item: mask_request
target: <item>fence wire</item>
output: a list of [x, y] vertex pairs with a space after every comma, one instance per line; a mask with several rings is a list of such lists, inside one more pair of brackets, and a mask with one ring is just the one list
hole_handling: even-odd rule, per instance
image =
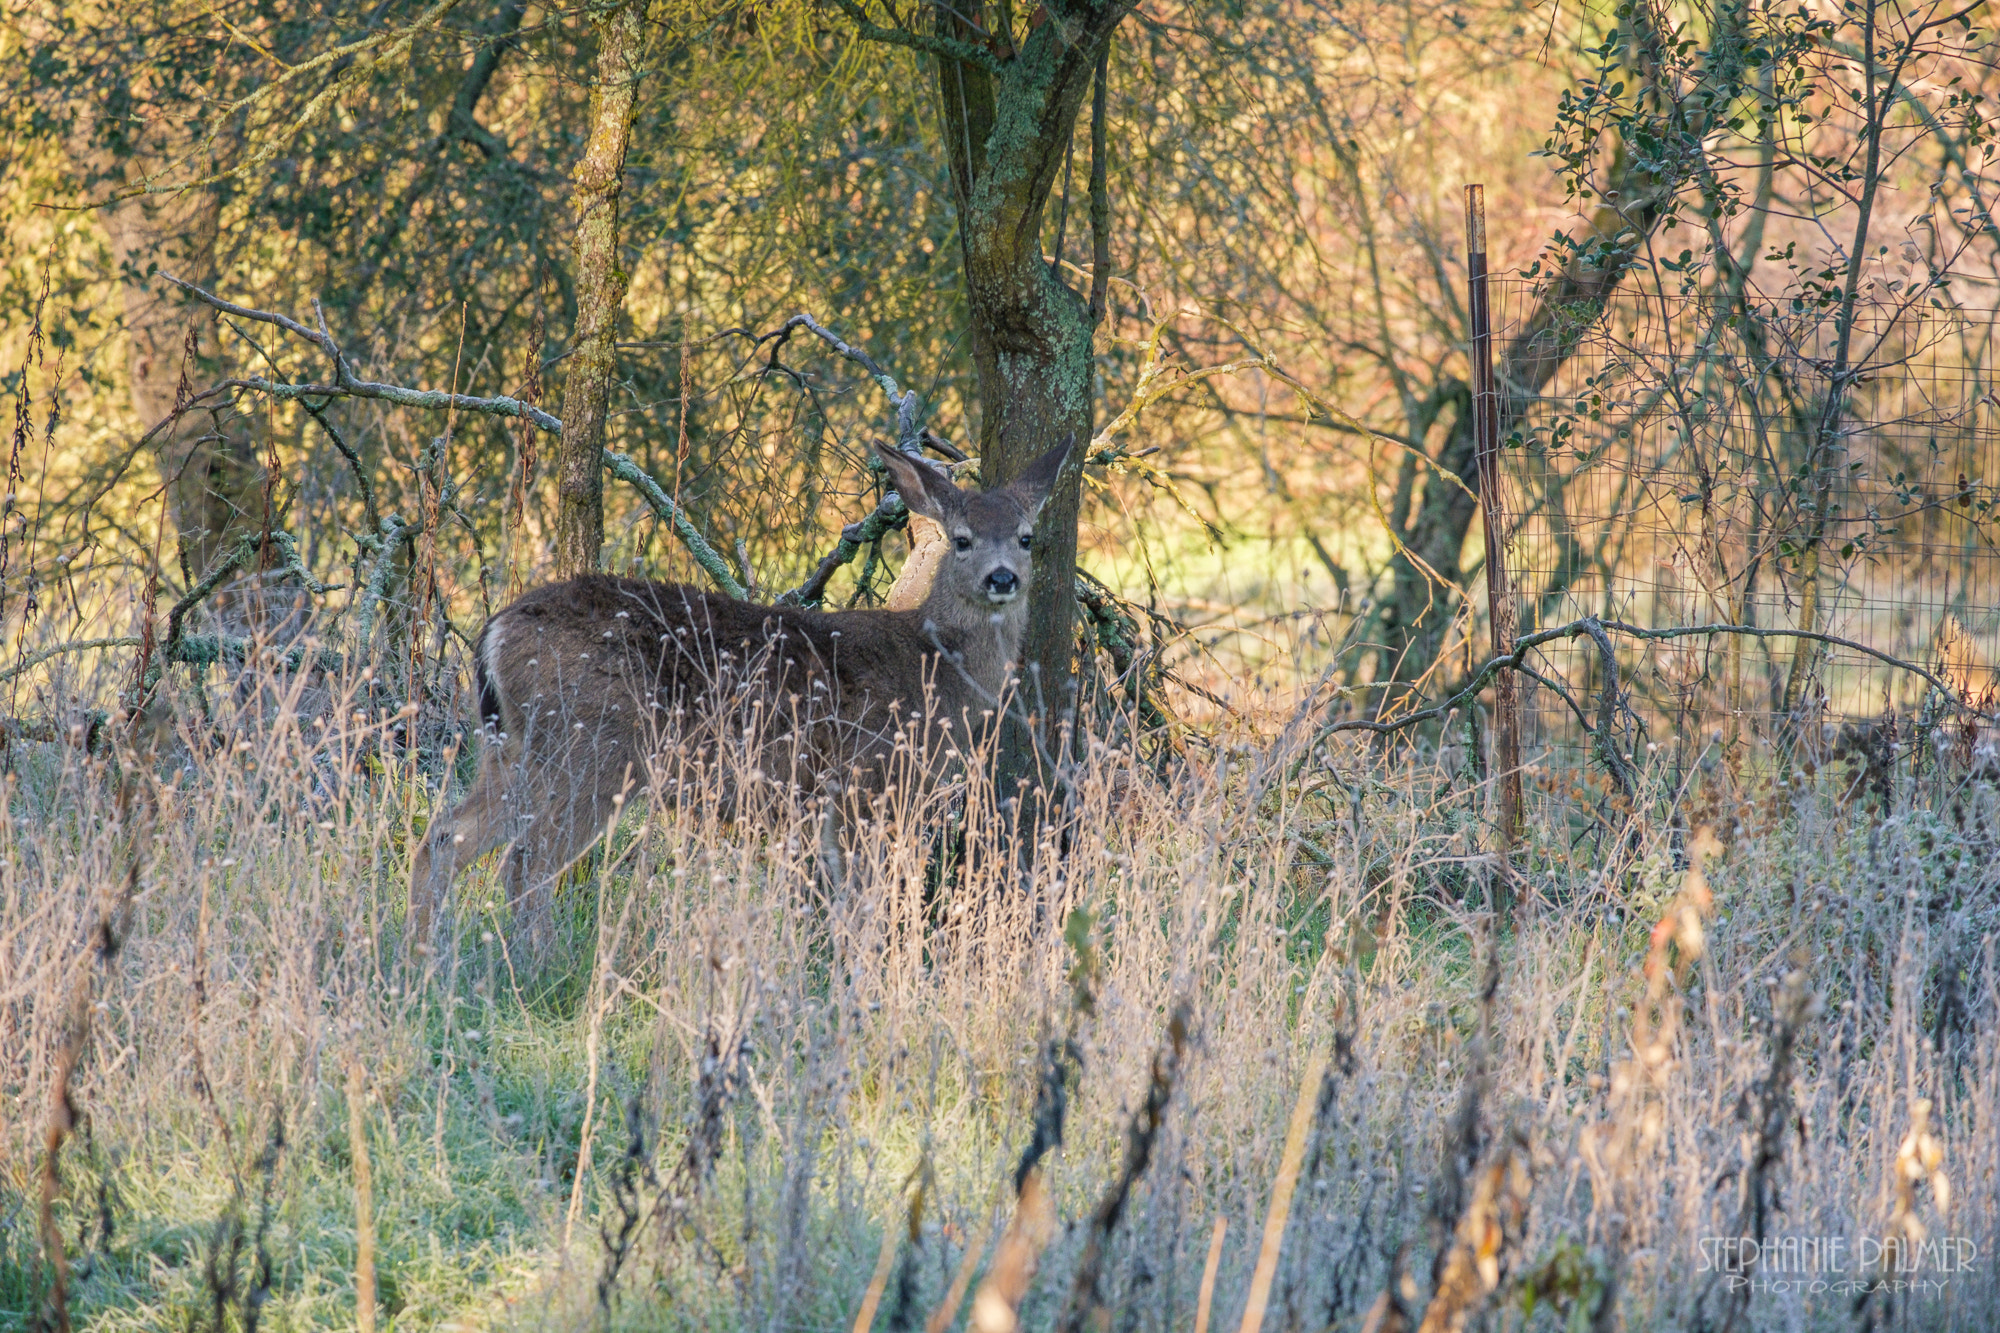
[[[1507, 546], [1523, 634], [1588, 615], [1652, 628], [1720, 623], [1836, 635], [1931, 669], [1965, 699], [1990, 706], [2000, 679], [2000, 404], [1995, 397], [1994, 310], [1956, 307], [1930, 293], [1875, 289], [1856, 308], [1843, 352], [1840, 310], [1801, 301], [1722, 300], [1704, 293], [1635, 289], [1568, 325], [1534, 281], [1515, 278], [1494, 283], [1495, 345], [1512, 350], [1503, 365], [1503, 493], [1509, 517]], [[1788, 638], [1715, 635], [1658, 643], [1619, 641], [1619, 665], [1634, 724], [1626, 745], [1727, 737], [1831, 736], [1843, 720], [1942, 719], [1947, 705], [1922, 678], [1851, 649]], [[1524, 739], [1542, 749], [1576, 744], [1582, 724], [1550, 688], [1523, 681]], [[1544, 672], [1593, 694], [1603, 683], [1596, 647], [1582, 639], [1548, 644]], [[1560, 364], [1535, 393], [1507, 385], [1507, 368], [1533, 364], [1529, 345]]]

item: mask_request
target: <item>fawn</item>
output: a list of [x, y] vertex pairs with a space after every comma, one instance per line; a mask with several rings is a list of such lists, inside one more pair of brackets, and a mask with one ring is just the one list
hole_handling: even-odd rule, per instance
[[[928, 757], [971, 752], [1003, 705], [1026, 623], [1037, 517], [1067, 465], [1074, 437], [1040, 457], [1016, 482], [980, 493], [962, 492], [940, 468], [891, 448], [878, 454], [907, 508], [938, 523], [950, 543], [924, 601], [915, 610], [817, 610], [746, 602], [682, 585], [593, 574], [537, 589], [493, 615], [476, 642], [475, 673], [484, 743], [477, 778], [461, 803], [433, 823], [411, 859], [410, 908], [414, 938], [425, 942], [458, 870], [496, 847], [510, 844], [502, 866], [507, 898], [532, 953], [545, 946], [555, 880], [602, 836], [629, 786], [647, 781], [650, 761], [674, 751], [722, 774], [718, 751], [742, 738], [752, 751], [737, 771], [819, 792], [879, 790], [893, 753], [914, 734], [929, 738]], [[740, 805], [741, 782], [703, 784], [719, 798]]]

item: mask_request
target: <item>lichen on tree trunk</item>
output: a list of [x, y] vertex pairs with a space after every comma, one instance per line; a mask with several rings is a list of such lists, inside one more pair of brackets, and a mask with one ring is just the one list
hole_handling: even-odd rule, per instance
[[594, 14], [599, 42], [586, 148], [575, 175], [576, 231], [572, 267], [577, 306], [561, 414], [563, 423], [557, 466], [558, 503], [554, 558], [558, 579], [597, 569], [604, 539], [602, 461], [610, 385], [615, 366], [616, 324], [623, 310], [628, 278], [619, 263], [619, 208], [639, 77], [645, 4], [629, 0]]
[[[1055, 4], [1006, 57], [989, 63], [937, 55], [936, 67], [971, 316], [971, 342], [980, 414], [978, 440], [984, 484], [1005, 484], [1068, 436], [1079, 444], [1040, 518], [1028, 626], [1022, 649], [1020, 707], [1011, 711], [1003, 734], [996, 779], [1003, 794], [1051, 787], [1054, 776], [1048, 769], [1073, 702], [1075, 636], [1074, 573], [1081, 464], [1092, 431], [1093, 317], [1088, 299], [1061, 280], [1042, 253], [1043, 214], [1069, 150], [1077, 120], [1110, 35], [1133, 6], [1118, 2]], [[935, 33], [950, 40], [985, 43], [997, 28], [1014, 47], [1006, 5], [989, 20], [990, 6], [936, 3], [931, 7]]]

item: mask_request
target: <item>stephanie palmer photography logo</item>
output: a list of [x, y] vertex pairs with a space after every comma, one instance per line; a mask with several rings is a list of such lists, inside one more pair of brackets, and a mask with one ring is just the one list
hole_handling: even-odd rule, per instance
[[1976, 1271], [1983, 1260], [1974, 1241], [1967, 1237], [1847, 1236], [1778, 1236], [1760, 1241], [1753, 1237], [1703, 1237], [1698, 1241], [1697, 1268], [1702, 1273], [1719, 1273], [1728, 1290], [1798, 1296], [1908, 1293], [1919, 1298], [1936, 1298]]

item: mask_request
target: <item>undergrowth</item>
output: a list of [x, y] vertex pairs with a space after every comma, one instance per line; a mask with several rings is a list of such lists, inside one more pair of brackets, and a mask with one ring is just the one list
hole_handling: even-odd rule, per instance
[[[840, 873], [828, 875], [816, 802], [776, 792], [759, 821], [725, 824], [712, 803], [632, 800], [615, 839], [564, 883], [554, 956], [522, 957], [489, 863], [461, 881], [448, 939], [432, 953], [404, 941], [406, 851], [440, 801], [441, 759], [398, 749], [397, 720], [336, 684], [316, 703], [280, 676], [95, 754], [55, 741], [8, 750], [0, 868], [0, 1323], [101, 1328], [349, 1328], [357, 1324], [359, 1217], [371, 1218], [375, 1327], [854, 1327], [1056, 1327], [1325, 1329], [1482, 1326], [1509, 1328], [1974, 1328], [2000, 1321], [1991, 1269], [2000, 1135], [1995, 789], [1976, 764], [1913, 746], [1886, 780], [1753, 741], [1711, 747], [1689, 780], [1644, 763], [1629, 794], [1545, 754], [1503, 895], [1487, 829], [1489, 794], [1461, 747], [1320, 745], [1298, 727], [1188, 751], [1155, 772], [1118, 749], [1082, 747], [1067, 825], [1016, 860], [983, 793], [900, 791], [875, 821], [847, 827]], [[1764, 1265], [1737, 1281], [1745, 1241], [1769, 1244]]]

